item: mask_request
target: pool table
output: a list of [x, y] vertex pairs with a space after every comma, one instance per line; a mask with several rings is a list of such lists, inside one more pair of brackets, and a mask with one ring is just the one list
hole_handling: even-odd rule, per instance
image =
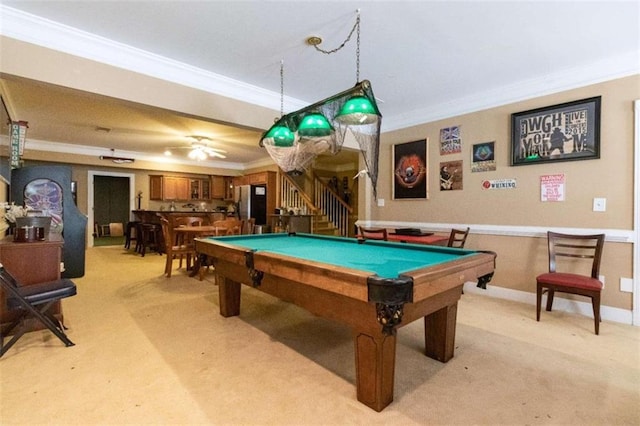
[[357, 399], [378, 412], [393, 401], [394, 378], [397, 328], [424, 317], [426, 355], [444, 363], [453, 357], [454, 351], [457, 303], [461, 296], [463, 284], [468, 281], [489, 281], [495, 266], [495, 253], [433, 246], [315, 235], [311, 234], [263, 234], [202, 238], [196, 239], [196, 251], [214, 264], [216, 281], [219, 287], [219, 306], [221, 315], [227, 317], [240, 315], [241, 284], [245, 284], [306, 309], [313, 314], [348, 325], [354, 335]]

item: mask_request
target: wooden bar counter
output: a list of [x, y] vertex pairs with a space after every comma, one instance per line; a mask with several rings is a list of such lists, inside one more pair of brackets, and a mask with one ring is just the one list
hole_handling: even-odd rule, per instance
[[132, 210], [133, 213], [138, 221], [150, 223], [160, 223], [160, 216], [165, 218], [169, 221], [171, 228], [175, 227], [175, 219], [182, 217], [202, 217], [203, 221], [203, 224], [212, 224], [214, 221], [226, 219], [226, 213], [222, 212], [202, 211], [171, 211], [165, 210], [161, 211], [157, 210]]

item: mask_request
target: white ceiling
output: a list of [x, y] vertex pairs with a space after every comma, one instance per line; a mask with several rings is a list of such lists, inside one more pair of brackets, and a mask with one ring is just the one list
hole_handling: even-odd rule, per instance
[[[383, 116], [383, 132], [640, 72], [640, 1], [167, 1], [2, 1], [0, 31], [1, 35], [91, 59], [267, 108], [277, 117], [280, 109], [280, 60], [285, 60], [285, 114], [349, 88], [356, 83], [356, 34], [341, 51], [330, 55], [319, 53], [305, 43], [310, 35], [323, 37], [322, 49], [338, 48], [352, 29], [359, 8], [361, 17], [360, 79], [370, 79]], [[62, 88], [34, 84], [12, 76], [3, 75], [6, 96], [17, 119], [29, 121], [28, 139], [85, 145], [156, 155], [166, 147], [189, 145], [183, 137], [203, 128], [215, 136], [214, 145], [228, 151], [228, 163], [248, 164], [267, 156], [257, 145], [260, 133], [272, 124], [268, 121], [252, 128], [220, 128], [215, 122], [219, 117], [186, 117], [178, 111], [161, 111], [138, 104], [91, 96]], [[68, 97], [73, 109], [57, 105], [54, 111], [38, 103], [45, 90], [56, 90], [55, 97]], [[97, 125], [114, 129], [107, 138], [94, 130]], [[108, 107], [110, 120], [99, 120], [106, 115], [103, 109]], [[130, 61], [132, 52], [140, 60]]]

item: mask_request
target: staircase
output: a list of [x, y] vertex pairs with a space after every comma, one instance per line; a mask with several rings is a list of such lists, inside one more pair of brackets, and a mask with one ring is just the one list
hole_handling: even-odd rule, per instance
[[309, 196], [291, 177], [285, 174], [280, 174], [280, 205], [299, 210], [313, 215], [312, 226], [312, 233], [324, 235], [349, 236], [353, 220], [353, 209], [342, 200], [337, 193], [324, 182], [314, 173], [312, 182], [313, 196]]
[[319, 214], [314, 216], [312, 222], [312, 233], [315, 234], [335, 236], [340, 236], [340, 230], [324, 215]]

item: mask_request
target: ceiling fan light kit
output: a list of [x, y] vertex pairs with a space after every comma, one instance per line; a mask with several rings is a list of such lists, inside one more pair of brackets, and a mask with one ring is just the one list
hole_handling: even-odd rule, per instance
[[341, 50], [356, 32], [357, 36], [356, 59], [356, 85], [352, 88], [332, 96], [326, 99], [289, 114], [283, 115], [284, 83], [283, 61], [281, 61], [281, 116], [270, 129], [263, 133], [259, 144], [266, 149], [270, 156], [284, 172], [294, 175], [302, 173], [314, 160], [316, 156], [328, 151], [334, 155], [338, 153], [344, 143], [347, 130], [351, 131], [358, 144], [366, 165], [367, 173], [371, 180], [374, 198], [376, 194], [381, 121], [382, 117], [377, 105], [369, 80], [359, 81], [360, 53], [360, 11], [358, 8], [356, 21], [348, 36], [340, 46], [331, 50], [323, 50], [319, 46], [322, 42], [321, 36], [309, 36], [305, 42], [320, 52], [330, 54]]
[[210, 157], [215, 157], [225, 159], [225, 151], [221, 149], [208, 146], [207, 141], [211, 141], [212, 139], [206, 136], [193, 135], [187, 137], [195, 140], [189, 146], [171, 147], [165, 149], [164, 154], [166, 156], [172, 156], [173, 154], [172, 149], [189, 149], [187, 156], [190, 160], [201, 161], [207, 160]]

